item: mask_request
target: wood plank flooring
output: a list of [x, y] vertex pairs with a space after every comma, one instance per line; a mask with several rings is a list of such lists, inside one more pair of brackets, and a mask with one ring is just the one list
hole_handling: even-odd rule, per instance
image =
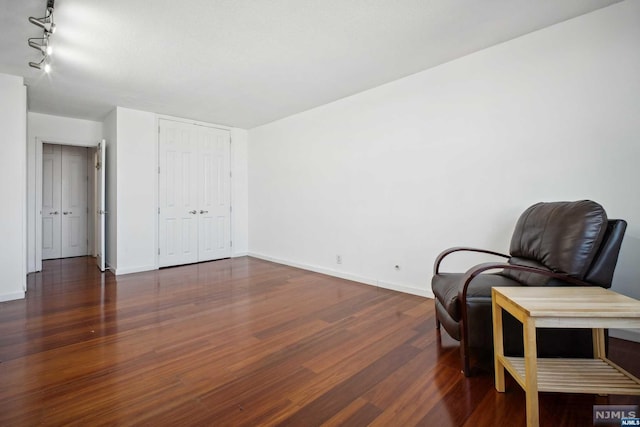
[[[433, 300], [373, 287], [246, 257], [121, 276], [98, 272], [91, 257], [46, 261], [43, 272], [29, 275], [27, 299], [0, 303], [0, 426], [57, 425], [168, 425], [243, 426], [266, 425], [291, 426], [345, 425], [350, 426], [516, 426], [525, 424], [524, 394], [512, 380], [505, 394], [496, 393], [490, 374], [466, 379], [460, 372], [458, 343], [435, 330]], [[540, 394], [541, 425], [566, 426], [591, 426], [593, 404], [640, 404], [638, 397]], [[638, 372], [638, 345], [611, 339], [611, 352], [626, 369]]]

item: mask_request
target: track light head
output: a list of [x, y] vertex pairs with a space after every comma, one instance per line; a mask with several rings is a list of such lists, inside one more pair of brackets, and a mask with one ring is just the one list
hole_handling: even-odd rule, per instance
[[47, 62], [46, 61], [46, 57], [42, 57], [44, 58], [39, 62], [29, 62], [28, 65], [33, 68], [35, 68], [39, 70], [43, 70], [47, 73], [50, 73], [51, 69], [51, 65]]
[[29, 62], [28, 65], [33, 68], [40, 69], [38, 70], [42, 69], [41, 64], [42, 66], [42, 62], [38, 63], [34, 62]]
[[52, 16], [50, 13], [47, 17], [43, 18], [39, 18], [29, 17], [29, 22], [40, 27], [47, 33], [51, 34], [55, 33], [56, 27], [53, 21]]
[[[40, 38], [32, 38], [28, 39], [28, 45], [33, 48], [48, 56], [51, 55], [53, 50], [51, 45], [49, 44], [49, 40], [48, 36]], [[38, 43], [33, 40], [41, 40], [43, 43]]]

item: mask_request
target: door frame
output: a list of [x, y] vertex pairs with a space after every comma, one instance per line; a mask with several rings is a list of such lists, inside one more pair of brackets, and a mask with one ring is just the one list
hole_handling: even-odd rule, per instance
[[[36, 150], [35, 163], [36, 180], [35, 183], [35, 216], [36, 220], [35, 227], [35, 267], [36, 271], [42, 271], [42, 218], [41, 214], [42, 208], [42, 190], [43, 144], [49, 144], [93, 148], [97, 148], [99, 141], [73, 141], [67, 140], [61, 141], [56, 138], [48, 138], [36, 137], [35, 152]], [[92, 253], [94, 248], [89, 248]], [[95, 238], [94, 245], [95, 247]]]
[[[161, 120], [212, 128], [229, 132], [229, 169], [230, 173], [229, 188], [230, 207], [229, 226], [229, 234], [231, 242], [230, 257], [233, 258], [235, 253], [233, 245], [234, 235], [234, 214], [233, 210], [234, 200], [234, 183], [233, 170], [234, 160], [233, 137], [233, 128], [227, 126], [214, 124], [195, 120], [192, 120], [166, 115], [157, 114], [156, 117], [156, 128], [155, 161], [158, 171], [160, 167], [160, 122]], [[163, 268], [159, 266], [160, 231], [159, 214], [154, 214], [155, 232], [155, 269]], [[155, 200], [156, 212], [159, 212], [160, 206], [159, 207], [160, 176], [157, 172], [155, 182]]]

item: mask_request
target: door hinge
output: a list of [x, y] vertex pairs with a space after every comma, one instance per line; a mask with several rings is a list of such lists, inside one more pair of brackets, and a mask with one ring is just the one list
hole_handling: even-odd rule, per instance
[[232, 212], [232, 206], [230, 206], [230, 212]]
[[157, 213], [160, 214], [160, 209], [158, 206]]
[[158, 174], [160, 174], [160, 166], [158, 166]]
[[234, 246], [232, 245], [232, 241], [230, 241], [230, 247]]
[[160, 248], [158, 248], [158, 255], [160, 255]]

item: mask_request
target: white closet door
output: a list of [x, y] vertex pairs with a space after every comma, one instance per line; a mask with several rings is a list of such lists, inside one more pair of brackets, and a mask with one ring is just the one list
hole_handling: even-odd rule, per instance
[[88, 254], [87, 232], [87, 149], [83, 147], [75, 147], [43, 144], [42, 236], [42, 259], [52, 259], [77, 256], [83, 256]]
[[61, 210], [61, 147], [57, 145], [43, 144], [42, 205], [42, 260], [61, 258], [61, 219], [62, 215]]
[[198, 172], [197, 159], [197, 144], [193, 126], [160, 119], [159, 159], [159, 266], [177, 265], [198, 262], [198, 211], [197, 176]]
[[83, 147], [64, 147], [62, 149], [62, 185], [61, 189], [62, 203], [62, 211], [61, 224], [62, 228], [61, 251], [61, 257], [87, 256], [88, 245], [87, 234], [87, 180], [87, 149]]
[[205, 261], [226, 258], [231, 256], [230, 234], [230, 136], [228, 131], [213, 128], [201, 127], [199, 131], [199, 169], [198, 173], [199, 191], [199, 261]]
[[230, 135], [228, 131], [207, 127], [164, 120], [160, 120], [159, 153], [159, 253], [158, 263], [160, 267], [226, 258], [231, 255], [230, 222]]

